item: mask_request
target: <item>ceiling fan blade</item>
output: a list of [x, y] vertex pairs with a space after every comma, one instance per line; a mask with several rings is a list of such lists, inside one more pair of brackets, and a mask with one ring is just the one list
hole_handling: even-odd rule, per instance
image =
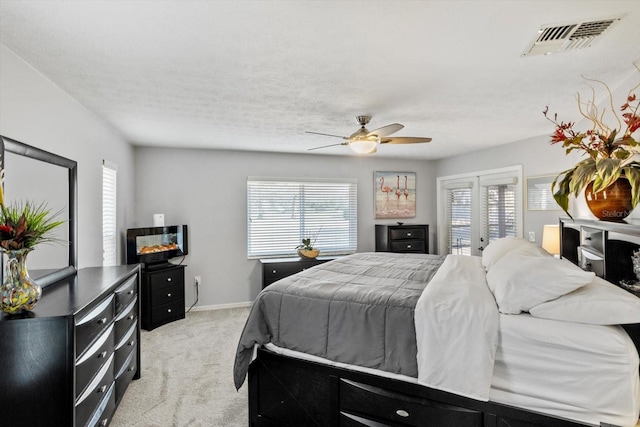
[[314, 150], [331, 147], [334, 146], [344, 145], [348, 145], [348, 143], [344, 142], [343, 143], [339, 143], [322, 146], [311, 148], [307, 150], [309, 151]]
[[383, 144], [389, 143], [390, 144], [405, 144], [420, 143], [424, 143], [431, 142], [433, 138], [415, 137], [396, 137], [394, 138], [385, 138], [381, 139], [380, 143]]
[[347, 139], [346, 137], [337, 135], [323, 133], [308, 131], [304, 132], [306, 133], [318, 135], [334, 137], [342, 138], [343, 139]]
[[375, 135], [379, 137], [384, 137], [392, 134], [401, 130], [404, 126], [400, 124], [396, 123], [395, 124], [391, 124], [374, 130], [368, 133], [367, 136], [371, 135]]

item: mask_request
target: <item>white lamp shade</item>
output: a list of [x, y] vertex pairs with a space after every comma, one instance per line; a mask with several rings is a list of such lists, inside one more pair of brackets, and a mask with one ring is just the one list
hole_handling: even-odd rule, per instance
[[560, 238], [559, 225], [544, 225], [543, 229], [542, 244], [542, 248], [548, 252], [553, 255], [558, 255], [560, 252]]

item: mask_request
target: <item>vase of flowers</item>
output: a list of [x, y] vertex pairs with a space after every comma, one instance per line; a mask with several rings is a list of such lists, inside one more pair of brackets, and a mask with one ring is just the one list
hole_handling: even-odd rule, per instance
[[[544, 116], [555, 125], [555, 131], [551, 136], [551, 144], [561, 143], [567, 155], [574, 150], [583, 151], [588, 157], [571, 168], [560, 173], [552, 183], [553, 197], [559, 205], [569, 216], [569, 195], [576, 197], [584, 190], [587, 204], [594, 215], [602, 220], [619, 221], [625, 218], [640, 201], [640, 144], [633, 134], [640, 128], [639, 104], [640, 100], [634, 92], [640, 85], [636, 85], [627, 93], [626, 102], [620, 106], [620, 115], [615, 111], [612, 93], [610, 88], [602, 81], [584, 78], [600, 85], [608, 92], [610, 109], [596, 106], [594, 89], [591, 99], [584, 101], [578, 93], [577, 98], [579, 113], [591, 122], [591, 128], [585, 131], [574, 130], [574, 122], [559, 122], [556, 113], [551, 118], [548, 114], [548, 106], [543, 112]], [[610, 119], [613, 126], [606, 124], [605, 119]]]
[[29, 277], [27, 266], [27, 257], [37, 244], [54, 241], [51, 232], [65, 221], [54, 220], [58, 213], [51, 214], [44, 203], [35, 205], [29, 202], [4, 206], [0, 193], [0, 250], [7, 256], [4, 268], [4, 279], [0, 289], [0, 311], [10, 314], [15, 314], [27, 310], [32, 310], [42, 295], [42, 288]]

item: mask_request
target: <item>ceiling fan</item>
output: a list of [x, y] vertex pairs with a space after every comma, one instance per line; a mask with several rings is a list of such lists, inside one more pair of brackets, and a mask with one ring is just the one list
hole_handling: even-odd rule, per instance
[[312, 148], [308, 151], [340, 145], [344, 145], [348, 146], [355, 152], [359, 154], [368, 154], [376, 152], [378, 144], [402, 144], [423, 143], [430, 142], [433, 138], [415, 137], [390, 137], [388, 136], [400, 130], [405, 126], [397, 123], [388, 125], [371, 131], [367, 130], [365, 126], [370, 122], [372, 116], [364, 115], [355, 117], [361, 126], [360, 129], [349, 136], [342, 136], [308, 131], [305, 133], [341, 138], [345, 140], [344, 142]]

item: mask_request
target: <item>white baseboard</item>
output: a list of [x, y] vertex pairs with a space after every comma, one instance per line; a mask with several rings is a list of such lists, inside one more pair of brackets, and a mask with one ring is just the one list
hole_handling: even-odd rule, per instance
[[[194, 306], [191, 310], [191, 312], [200, 311], [220, 310], [222, 309], [245, 308], [247, 308], [251, 306], [253, 302], [249, 300], [248, 302], [244, 302], [224, 304], [220, 304], [204, 306]], [[186, 307], [186, 310], [189, 310], [189, 307]]]

